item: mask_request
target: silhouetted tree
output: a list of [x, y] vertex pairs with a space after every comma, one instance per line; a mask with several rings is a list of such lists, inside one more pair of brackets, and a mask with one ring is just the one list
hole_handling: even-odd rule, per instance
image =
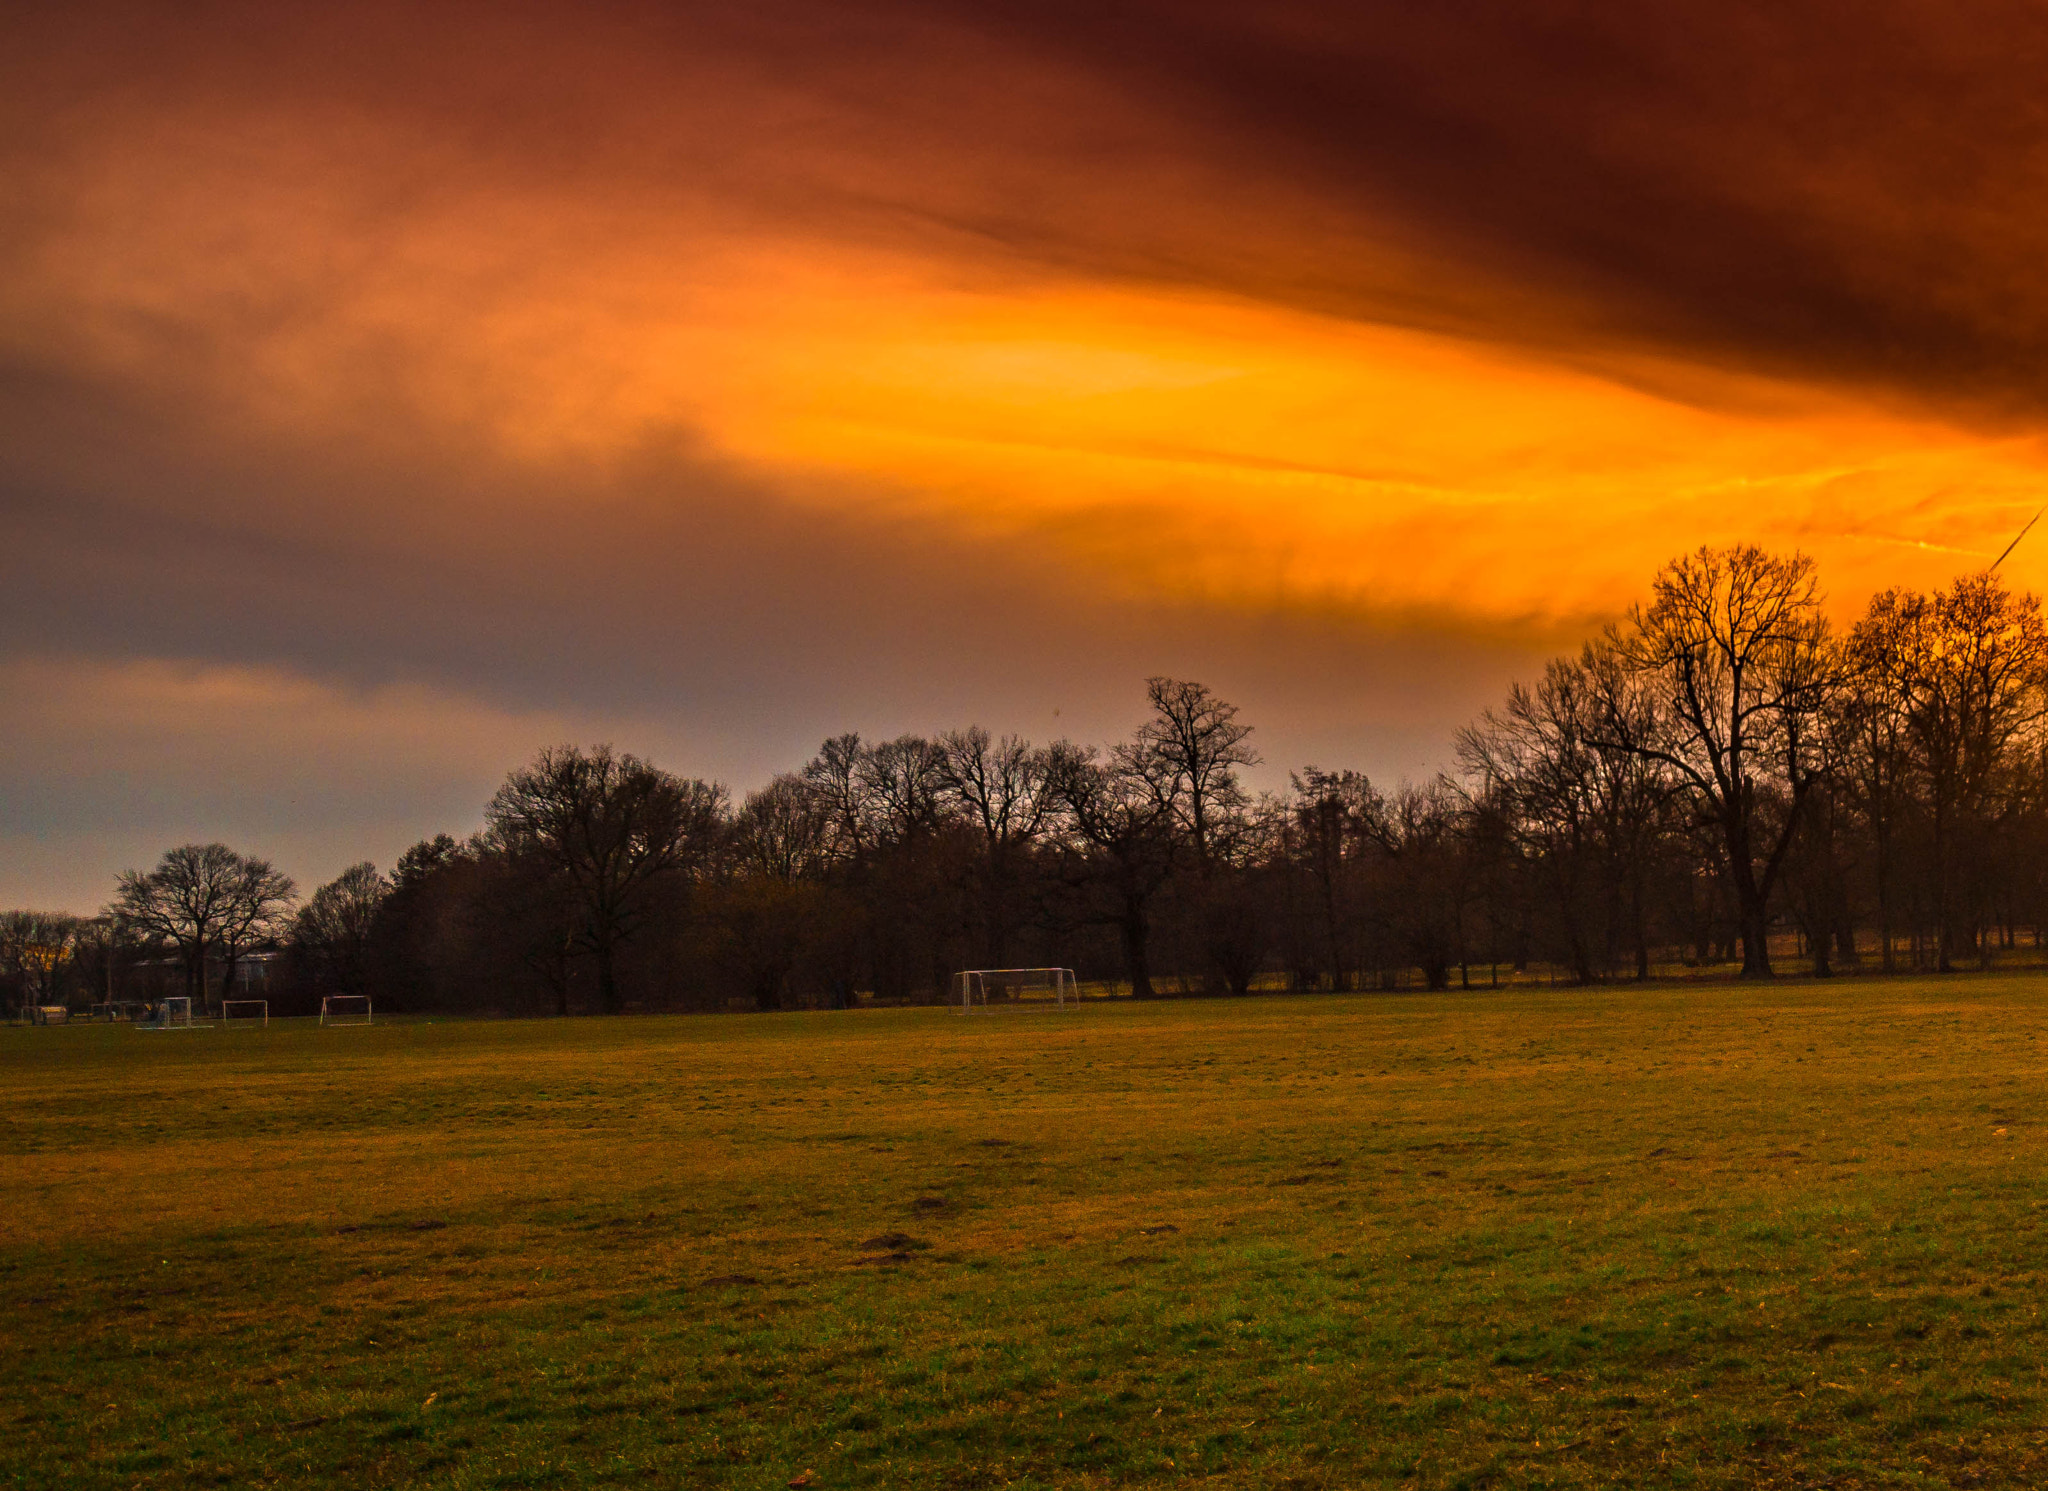
[[334, 880], [319, 887], [293, 920], [290, 937], [293, 949], [303, 961], [318, 988], [349, 995], [362, 995], [369, 989], [372, 942], [379, 916], [393, 885], [368, 861], [351, 866]]
[[1904, 698], [1904, 723], [1931, 836], [1931, 910], [1938, 968], [1948, 972], [1959, 946], [1974, 946], [1990, 893], [1981, 872], [1995, 860], [1996, 839], [2025, 801], [2027, 752], [2048, 709], [2048, 631], [2035, 598], [2014, 595], [1989, 573], [1961, 577], [1948, 589], [1928, 597], [1885, 594], [1873, 602], [1871, 620], [1896, 653]]
[[1291, 830], [1286, 844], [1312, 888], [1313, 922], [1332, 990], [1351, 988], [1364, 961], [1359, 933], [1367, 915], [1366, 901], [1370, 858], [1383, 850], [1386, 801], [1363, 774], [1353, 771], [1329, 772], [1310, 766], [1292, 777]]
[[984, 728], [946, 733], [940, 740], [942, 783], [954, 817], [967, 827], [975, 845], [974, 872], [980, 946], [977, 958], [987, 966], [1000, 967], [1008, 964], [1015, 920], [1021, 912], [1017, 900], [1031, 852], [1055, 807], [1055, 795], [1050, 782], [1050, 755], [1013, 736], [994, 740]]
[[1218, 814], [1244, 806], [1245, 799], [1236, 770], [1239, 766], [1259, 764], [1260, 757], [1246, 742], [1252, 729], [1237, 722], [1238, 707], [1219, 700], [1201, 683], [1154, 677], [1147, 682], [1148, 701], [1155, 713], [1139, 730], [1134, 747], [1152, 758], [1148, 770], [1170, 780], [1172, 802], [1186, 832], [1197, 870], [1206, 874], [1211, 864], [1212, 838]]
[[294, 884], [265, 860], [246, 857], [218, 842], [180, 846], [167, 852], [151, 872], [127, 871], [119, 877], [112, 915], [144, 938], [162, 943], [183, 956], [188, 997], [202, 999], [207, 958], [217, 950], [226, 962], [221, 992], [230, 993], [238, 956], [254, 943], [279, 934], [296, 894]]
[[1634, 717], [1620, 698], [1607, 701], [1599, 744], [1659, 762], [1677, 775], [1700, 823], [1714, 830], [1714, 849], [1738, 910], [1745, 977], [1770, 977], [1770, 899], [1807, 797], [1818, 779], [1819, 717], [1835, 677], [1837, 658], [1820, 605], [1813, 564], [1805, 555], [1773, 556], [1751, 546], [1698, 552], [1671, 562], [1655, 578], [1651, 605], [1633, 608], [1625, 625], [1609, 629], [1607, 641], [1619, 665], [1612, 676], [1650, 689], [1655, 709]]
[[1062, 857], [1064, 882], [1080, 894], [1084, 917], [1113, 927], [1118, 935], [1126, 977], [1136, 998], [1154, 996], [1151, 964], [1152, 910], [1155, 899], [1170, 880], [1175, 866], [1176, 782], [1155, 753], [1141, 747], [1122, 746], [1103, 759], [1097, 751], [1063, 742], [1054, 745], [1048, 769], [1051, 787], [1060, 805], [1068, 852]]
[[[1668, 773], [1654, 757], [1610, 743], [1609, 735], [1646, 740], [1657, 732], [1652, 703], [1640, 682], [1622, 670], [1612, 650], [1588, 648], [1582, 658], [1553, 660], [1534, 689], [1517, 683], [1500, 711], [1490, 711], [1457, 736], [1457, 757], [1545, 890], [1567, 962], [1582, 983], [1603, 975], [1615, 965], [1618, 947], [1628, 946], [1639, 978], [1649, 973], [1648, 883], [1664, 812], [1673, 789]], [[1622, 722], [1619, 732], [1602, 728], [1610, 712]]]
[[609, 1014], [623, 1008], [616, 980], [617, 948], [638, 930], [659, 878], [684, 870], [712, 852], [724, 822], [726, 799], [723, 788], [670, 775], [631, 755], [615, 755], [608, 745], [584, 750], [565, 746], [543, 751], [533, 765], [511, 773], [486, 810], [486, 823], [495, 844], [510, 852], [530, 854], [557, 872], [575, 916], [572, 934], [578, 946], [596, 958], [600, 1005]]
[[17, 1015], [35, 1005], [63, 1003], [63, 985], [88, 927], [82, 919], [65, 913], [14, 910], [0, 913], [0, 989], [4, 989], [8, 1003]]
[[232, 995], [239, 960], [246, 951], [279, 941], [287, 933], [296, 901], [296, 884], [265, 860], [245, 857], [241, 860], [238, 874], [232, 879], [227, 904], [219, 920], [217, 936], [222, 959], [222, 971], [218, 997], [224, 1000]]

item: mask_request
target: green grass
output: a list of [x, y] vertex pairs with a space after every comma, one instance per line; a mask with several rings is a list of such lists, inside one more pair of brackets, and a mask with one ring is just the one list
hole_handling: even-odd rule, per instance
[[514, 1487], [600, 1484], [955, 1487], [1209, 1483], [1220, 1486], [2037, 1485], [2048, 1479], [2040, 1298], [2048, 980], [2037, 974], [1926, 981], [1201, 1001], [961, 1018], [944, 1011], [140, 1033], [97, 1027], [0, 1030], [0, 1483], [27, 1487], [306, 1484]]

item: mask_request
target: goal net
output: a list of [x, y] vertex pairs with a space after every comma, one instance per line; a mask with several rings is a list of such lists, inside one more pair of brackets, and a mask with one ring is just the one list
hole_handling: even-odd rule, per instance
[[257, 1024], [268, 1026], [268, 1010], [267, 999], [225, 999], [221, 1006], [222, 1025], [238, 1025]]
[[137, 1029], [195, 1029], [191, 998], [186, 996], [175, 996], [162, 999], [157, 1002], [153, 1015], [137, 1024]]
[[1079, 1004], [1078, 984], [1071, 968], [1025, 968], [966, 970], [957, 975], [956, 988], [961, 1013], [994, 1007], [1065, 1009]]
[[368, 1025], [373, 1023], [371, 1002], [368, 996], [358, 995], [352, 996], [330, 995], [323, 997], [320, 1018], [320, 1025]]

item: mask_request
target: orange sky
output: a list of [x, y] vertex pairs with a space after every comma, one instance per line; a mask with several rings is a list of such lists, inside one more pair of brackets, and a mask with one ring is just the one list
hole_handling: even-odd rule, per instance
[[[5, 559], [0, 900], [92, 906], [115, 871], [185, 836], [226, 836], [312, 879], [474, 819], [497, 776], [544, 741], [599, 737], [745, 789], [845, 727], [880, 735], [978, 721], [1042, 738], [1128, 730], [1147, 673], [1197, 675], [1247, 707], [1276, 784], [1306, 761], [1417, 776], [1443, 763], [1451, 730], [1518, 676], [1640, 595], [1657, 563], [1694, 544], [1750, 540], [1813, 552], [1844, 618], [1881, 585], [1933, 585], [1994, 555], [2043, 500], [2041, 345], [2048, 328], [2043, 21], [2017, 5], [1881, 6], [1848, 32], [1835, 8], [1681, 6], [1642, 18], [1490, 4], [1425, 16], [1397, 8], [898, 4], [448, 8], [92, 7], [17, 23], [0, 69], [1, 491], [23, 539]], [[2046, 543], [2007, 562], [2022, 583], [2048, 584]]]

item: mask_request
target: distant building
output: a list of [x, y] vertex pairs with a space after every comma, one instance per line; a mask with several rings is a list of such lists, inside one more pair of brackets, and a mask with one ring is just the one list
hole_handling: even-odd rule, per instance
[[[124, 971], [125, 991], [134, 997], [149, 1000], [184, 995], [187, 964], [183, 957], [163, 957], [138, 960]], [[262, 950], [241, 954], [236, 963], [233, 997], [268, 998], [275, 979], [282, 976], [282, 951]], [[218, 995], [219, 961], [210, 955], [207, 963], [205, 1001], [210, 1003]]]

